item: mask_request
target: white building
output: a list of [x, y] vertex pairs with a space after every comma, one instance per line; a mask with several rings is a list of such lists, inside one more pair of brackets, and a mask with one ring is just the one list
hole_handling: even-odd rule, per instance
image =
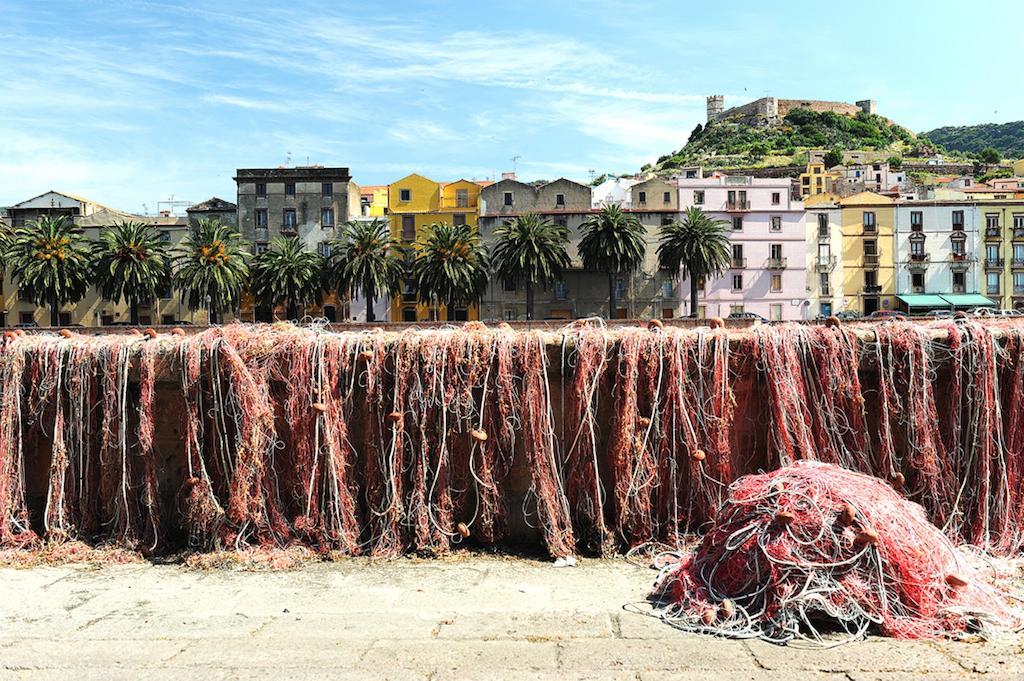
[[981, 289], [979, 254], [981, 238], [977, 205], [967, 202], [943, 201], [916, 201], [897, 204], [895, 208], [895, 291], [897, 296], [918, 294], [951, 295], [977, 294]]
[[842, 289], [842, 212], [833, 195], [822, 194], [809, 198], [806, 203], [806, 262], [807, 296], [810, 302], [807, 308], [808, 318], [829, 317], [843, 310], [845, 300]]
[[616, 205], [624, 209], [632, 208], [630, 188], [639, 182], [639, 180], [628, 178], [610, 178], [592, 188], [591, 199], [593, 208], [599, 209], [609, 205]]

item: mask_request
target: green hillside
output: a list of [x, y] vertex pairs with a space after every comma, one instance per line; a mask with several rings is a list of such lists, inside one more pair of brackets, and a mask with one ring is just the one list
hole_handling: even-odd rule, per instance
[[827, 112], [819, 112], [798, 108], [789, 112], [780, 123], [767, 127], [757, 127], [730, 121], [722, 121], [695, 128], [683, 149], [658, 158], [657, 164], [645, 166], [643, 170], [666, 171], [685, 166], [698, 165], [713, 167], [801, 164], [806, 158], [805, 152], [809, 149], [869, 150], [914, 153], [917, 140], [910, 131], [877, 115], [862, 112], [853, 117]]
[[949, 126], [936, 129], [923, 134], [930, 140], [948, 149], [967, 153], [976, 154], [989, 147], [994, 148], [1007, 158], [1024, 158], [1024, 120], [1001, 124], [984, 124], [969, 126]]

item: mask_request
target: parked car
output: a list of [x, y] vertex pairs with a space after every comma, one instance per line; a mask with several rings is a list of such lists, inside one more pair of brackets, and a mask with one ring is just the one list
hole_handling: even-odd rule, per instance
[[759, 314], [751, 312], [733, 312], [728, 315], [727, 319], [738, 320], [754, 321], [763, 322], [767, 322], [768, 320]]
[[908, 315], [902, 311], [894, 310], [876, 310], [869, 315], [869, 319], [907, 319]]
[[38, 324], [34, 321], [30, 322], [23, 322], [16, 324], [14, 328], [38, 328]]
[[935, 310], [928, 312], [925, 316], [929, 318], [939, 318], [943, 319], [947, 318], [951, 318], [955, 315], [952, 311], [948, 310]]

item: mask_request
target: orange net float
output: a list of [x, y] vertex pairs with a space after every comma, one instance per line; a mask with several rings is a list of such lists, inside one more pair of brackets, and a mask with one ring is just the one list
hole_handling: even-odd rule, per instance
[[847, 527], [852, 526], [856, 518], [856, 508], [851, 504], [846, 504], [839, 516], [839, 521], [842, 526]]
[[735, 615], [735, 606], [730, 599], [724, 599], [720, 605], [720, 612], [722, 619], [729, 620]]
[[152, 339], [153, 339], [157, 338], [158, 334], [156, 330], [152, 328], [147, 328], [145, 331], [145, 335]]
[[692, 459], [697, 462], [703, 462], [706, 458], [706, 453], [702, 450], [698, 449], [693, 451], [691, 455]]
[[878, 543], [880, 538], [878, 532], [867, 528], [860, 531], [856, 536], [853, 544], [858, 547], [871, 546], [876, 546]]
[[718, 317], [708, 319], [708, 323], [709, 327], [713, 329], [717, 329], [724, 328], [725, 324], [723, 319]]
[[324, 413], [328, 411], [328, 407], [326, 403], [320, 402], [316, 402], [311, 405], [311, 408], [315, 411], [319, 413]]
[[893, 477], [893, 486], [897, 491], [901, 491], [904, 489], [906, 480], [904, 475], [901, 473], [896, 473]]
[[59, 334], [64, 338], [69, 339], [73, 337], [75, 335], [68, 329], [60, 329]]
[[134, 336], [141, 336], [142, 332], [135, 328], [131, 328], [128, 332], [129, 335]]
[[179, 336], [185, 336], [186, 334], [184, 330], [180, 327], [176, 327], [171, 330], [172, 335]]
[[386, 418], [393, 424], [397, 424], [403, 421], [403, 416], [402, 412], [397, 411], [393, 411], [388, 414]]
[[363, 350], [358, 354], [359, 359], [365, 362], [369, 362], [374, 359], [374, 354], [372, 350]]
[[471, 533], [467, 524], [463, 522], [459, 522], [456, 527], [458, 533], [464, 538], [469, 538]]
[[841, 320], [837, 316], [833, 315], [826, 318], [826, 326], [830, 328], [839, 328], [841, 325]]
[[962, 588], [968, 586], [969, 581], [960, 575], [955, 573], [951, 573], [946, 576], [945, 581], [951, 588]]
[[777, 524], [783, 527], [791, 525], [796, 519], [794, 513], [787, 511], [780, 511], [775, 514], [774, 519]]
[[474, 440], [481, 443], [488, 440], [488, 435], [486, 431], [479, 429], [474, 429], [469, 431], [472, 438]]
[[664, 323], [661, 319], [653, 318], [648, 321], [647, 328], [652, 331], [663, 330], [664, 328]]

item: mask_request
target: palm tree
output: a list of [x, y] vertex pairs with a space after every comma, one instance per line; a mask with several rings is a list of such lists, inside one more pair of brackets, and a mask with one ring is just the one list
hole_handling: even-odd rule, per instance
[[90, 261], [90, 249], [87, 240], [66, 216], [44, 216], [26, 227], [16, 228], [11, 236], [7, 254], [7, 263], [23, 297], [34, 302], [38, 305], [50, 307], [50, 326], [59, 326], [59, 312], [62, 305], [78, 302], [85, 294], [89, 285]]
[[249, 275], [249, 255], [246, 243], [234, 227], [223, 224], [216, 218], [208, 219], [200, 219], [196, 230], [182, 241], [175, 259], [174, 286], [184, 294], [189, 309], [193, 311], [204, 308], [208, 310], [210, 323], [216, 323], [221, 313], [237, 308]]
[[272, 307], [282, 304], [286, 305], [286, 315], [289, 320], [296, 320], [298, 306], [317, 304], [322, 300], [324, 260], [319, 254], [305, 249], [298, 237], [274, 238], [268, 249], [254, 259], [251, 274], [251, 291], [258, 302]]
[[388, 221], [380, 219], [369, 221], [350, 221], [344, 224], [337, 239], [330, 241], [331, 253], [327, 261], [328, 276], [339, 293], [345, 292], [353, 297], [361, 295], [366, 299], [366, 319], [368, 323], [375, 321], [374, 302], [379, 294], [394, 295], [401, 291], [406, 271], [404, 253], [400, 242], [391, 238]]
[[534, 213], [529, 213], [507, 221], [493, 232], [497, 242], [493, 248], [491, 263], [498, 277], [517, 286], [523, 282], [526, 287], [526, 308], [528, 321], [534, 319], [534, 304], [533, 285], [538, 284], [545, 288], [560, 278], [563, 271], [569, 267], [571, 261], [566, 248], [568, 241], [568, 229]]
[[169, 254], [157, 231], [149, 226], [136, 222], [121, 222], [101, 232], [99, 240], [93, 246], [93, 265], [97, 286], [105, 299], [118, 302], [124, 299], [129, 303], [131, 323], [137, 325], [139, 321], [139, 309], [141, 301], [154, 300], [169, 284], [171, 275]]
[[481, 299], [487, 287], [487, 257], [476, 230], [468, 225], [453, 225], [442, 222], [430, 225], [417, 243], [417, 251], [412, 266], [412, 276], [421, 302], [428, 304], [445, 304], [448, 321], [453, 321], [453, 306], [473, 304]]
[[646, 231], [635, 216], [625, 213], [616, 205], [610, 205], [603, 208], [600, 212], [590, 216], [583, 224], [583, 236], [578, 246], [578, 252], [586, 269], [607, 274], [609, 287], [609, 320], [616, 316], [616, 292], [615, 287], [616, 277], [621, 274], [631, 274], [642, 265], [646, 249], [645, 239]]
[[689, 207], [685, 213], [682, 222], [678, 220], [661, 228], [660, 243], [657, 249], [660, 268], [668, 270], [673, 280], [680, 276], [690, 279], [690, 302], [691, 316], [696, 317], [698, 312], [698, 280], [718, 277], [729, 267], [731, 259], [731, 247], [727, 222], [711, 218], [698, 207]]

